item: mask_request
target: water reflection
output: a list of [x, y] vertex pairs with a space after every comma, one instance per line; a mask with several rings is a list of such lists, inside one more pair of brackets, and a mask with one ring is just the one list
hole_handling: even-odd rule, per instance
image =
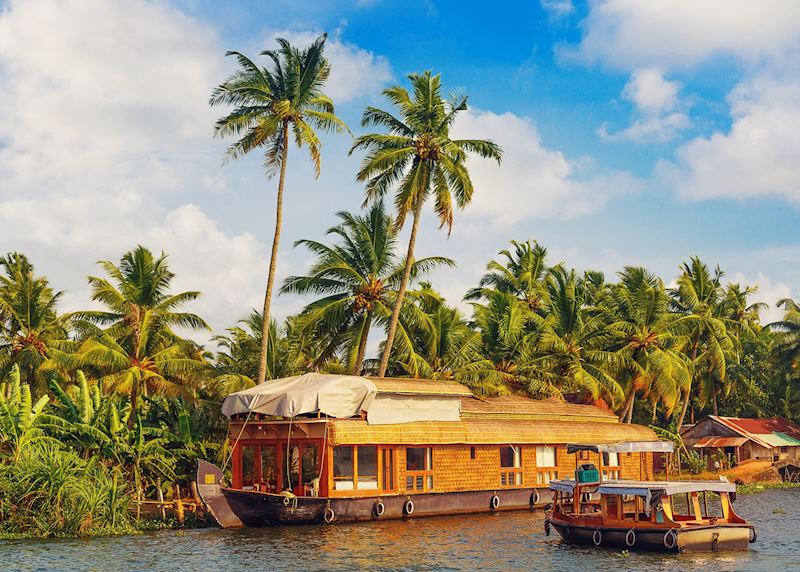
[[[727, 570], [794, 570], [800, 568], [797, 556], [800, 552], [800, 491], [768, 491], [757, 495], [741, 495], [736, 505], [738, 512], [755, 523], [759, 533], [759, 541], [749, 553], [733, 554], [669, 555], [632, 553], [567, 546], [543, 535], [543, 514], [522, 512], [505, 514], [447, 517], [362, 524], [265, 529], [164, 531], [137, 536], [83, 540], [12, 541], [0, 544], [0, 568], [7, 570], [183, 570], [410, 570], [500, 570], [521, 569], [551, 571], [595, 570], [600, 571], [640, 570], [649, 572], [696, 569], [711, 572]], [[786, 514], [772, 514], [775, 508], [785, 508]]]

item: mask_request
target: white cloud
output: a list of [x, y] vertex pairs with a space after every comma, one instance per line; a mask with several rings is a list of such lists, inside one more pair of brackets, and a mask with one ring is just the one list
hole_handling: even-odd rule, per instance
[[661, 142], [667, 142], [676, 137], [678, 133], [692, 125], [689, 117], [684, 113], [672, 113], [664, 115], [649, 116], [637, 119], [629, 126], [617, 132], [609, 132], [608, 123], [604, 123], [597, 131], [598, 135], [604, 139], [613, 141], [624, 140], [638, 143]]
[[590, 12], [582, 24], [584, 35], [574, 55], [591, 62], [601, 62], [624, 70], [654, 65], [665, 67], [697, 65], [716, 55], [732, 56], [747, 62], [756, 62], [765, 58], [773, 58], [796, 46], [800, 38], [800, 3], [794, 0], [650, 0], [598, 0], [590, 4]]
[[509, 113], [497, 114], [489, 111], [471, 110], [458, 117], [452, 133], [453, 138], [471, 138], [478, 137], [493, 140], [502, 146], [504, 151], [501, 168], [493, 161], [475, 158], [469, 159], [469, 167], [475, 189], [475, 195], [467, 213], [470, 217], [489, 217], [493, 222], [506, 224], [534, 218], [569, 218], [586, 214], [598, 209], [613, 195], [639, 191], [642, 187], [641, 181], [629, 174], [615, 171], [597, 171], [590, 159], [570, 160], [562, 153], [545, 147], [532, 120]]
[[653, 68], [642, 68], [634, 72], [622, 92], [623, 97], [634, 104], [642, 113], [657, 114], [670, 111], [677, 105], [680, 86], [678, 82], [666, 80], [660, 70]]
[[685, 198], [700, 199], [727, 197], [741, 199], [753, 197], [779, 196], [800, 204], [800, 132], [797, 128], [800, 123], [800, 79], [794, 76], [778, 78], [762, 76], [742, 82], [729, 96], [733, 123], [727, 132], [718, 131], [709, 136], [697, 138], [678, 148], [675, 162], [662, 161], [657, 168], [658, 178]]
[[601, 138], [614, 141], [625, 140], [639, 143], [656, 142], [665, 142], [674, 138], [680, 131], [689, 127], [691, 122], [687, 114], [675, 108], [679, 106], [680, 83], [666, 80], [661, 70], [654, 68], [642, 68], [634, 72], [622, 92], [622, 98], [632, 103], [635, 109], [633, 121], [628, 127], [616, 132], [609, 132], [609, 123], [605, 123], [596, 131]]
[[540, 0], [542, 8], [549, 13], [551, 17], [556, 18], [564, 16], [573, 12], [574, 10], [574, 6], [571, 0]]
[[[371, 96], [380, 91], [393, 77], [391, 66], [386, 58], [342, 40], [340, 30], [336, 30], [326, 40], [325, 54], [331, 65], [331, 73], [325, 88], [325, 93], [329, 95], [336, 104]], [[307, 30], [281, 30], [268, 33], [267, 44], [271, 46], [276, 38], [284, 38], [298, 47], [308, 45], [319, 36], [322, 32]]]

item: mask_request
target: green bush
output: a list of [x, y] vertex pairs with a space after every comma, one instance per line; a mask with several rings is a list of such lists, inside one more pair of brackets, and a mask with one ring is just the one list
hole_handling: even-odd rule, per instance
[[699, 453], [689, 448], [682, 456], [683, 464], [691, 474], [698, 474], [707, 470], [707, 461], [701, 457]]
[[27, 447], [16, 462], [0, 465], [0, 533], [4, 535], [19, 535], [43, 537], [66, 536], [83, 536], [129, 533], [135, 531], [129, 511], [130, 497], [122, 476], [118, 470], [110, 469], [94, 459], [84, 460], [74, 453], [62, 450], [49, 443]]

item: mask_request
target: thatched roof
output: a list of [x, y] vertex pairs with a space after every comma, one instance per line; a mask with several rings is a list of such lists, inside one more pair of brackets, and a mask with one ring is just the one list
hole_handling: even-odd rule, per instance
[[366, 378], [374, 383], [377, 389], [378, 393], [387, 393], [403, 395], [453, 396], [457, 397], [466, 396], [471, 396], [472, 393], [469, 388], [459, 382], [421, 379], [401, 378], [372, 377], [368, 376]]
[[574, 404], [555, 399], [536, 400], [521, 396], [501, 396], [481, 400], [474, 398], [462, 398], [461, 403], [462, 418], [501, 419], [524, 419], [586, 421], [613, 423], [619, 422], [617, 416], [602, 409], [591, 405]]
[[481, 419], [469, 418], [459, 422], [421, 422], [387, 425], [368, 425], [366, 421], [354, 419], [330, 421], [329, 439], [333, 445], [365, 444], [433, 445], [438, 444], [564, 444], [569, 443], [582, 444], [613, 443], [627, 441], [657, 441], [658, 437], [650, 428], [637, 425], [597, 421], [553, 420], [509, 419]]

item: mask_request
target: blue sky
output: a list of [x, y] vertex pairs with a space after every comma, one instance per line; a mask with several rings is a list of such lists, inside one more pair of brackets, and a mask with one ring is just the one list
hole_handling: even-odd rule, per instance
[[[797, 223], [800, 197], [800, 4], [793, 0], [734, 1], [536, 0], [503, 3], [387, 0], [260, 2], [89, 0], [5, 0], [0, 8], [0, 251], [21, 250], [66, 293], [66, 307], [87, 306], [86, 274], [97, 272], [96, 259], [115, 258], [138, 242], [168, 252], [179, 276], [177, 286], [205, 292], [197, 307], [221, 330], [259, 303], [272, 231], [275, 182], [264, 180], [258, 156], [222, 165], [225, 142], [211, 138], [213, 120], [223, 111], [207, 107], [208, 94], [232, 69], [224, 50], [236, 49], [254, 56], [281, 35], [300, 45], [326, 30], [333, 71], [329, 87], [339, 113], [356, 132], [364, 105], [384, 105], [380, 90], [413, 72], [431, 69], [442, 74], [446, 87], [469, 93], [471, 109], [456, 127], [457, 134], [493, 138], [506, 149], [502, 167], [474, 160], [470, 165], [478, 193], [472, 207], [458, 215], [449, 240], [426, 214], [418, 254], [452, 256], [460, 266], [432, 279], [454, 304], [479, 277], [487, 261], [512, 240], [536, 239], [548, 247], [554, 260], [613, 274], [626, 264], [644, 264], [671, 282], [681, 262], [698, 253], [709, 265], [721, 264], [729, 279], [760, 286], [759, 297], [769, 302], [800, 294], [800, 228]], [[315, 182], [302, 151], [292, 150], [279, 275], [302, 273], [310, 259], [290, 244], [300, 238], [321, 238], [338, 210], [359, 208], [363, 191], [353, 179], [359, 157], [347, 157], [348, 136], [325, 137], [322, 177]], [[280, 316], [299, 310], [307, 300], [281, 296], [275, 303]]]

